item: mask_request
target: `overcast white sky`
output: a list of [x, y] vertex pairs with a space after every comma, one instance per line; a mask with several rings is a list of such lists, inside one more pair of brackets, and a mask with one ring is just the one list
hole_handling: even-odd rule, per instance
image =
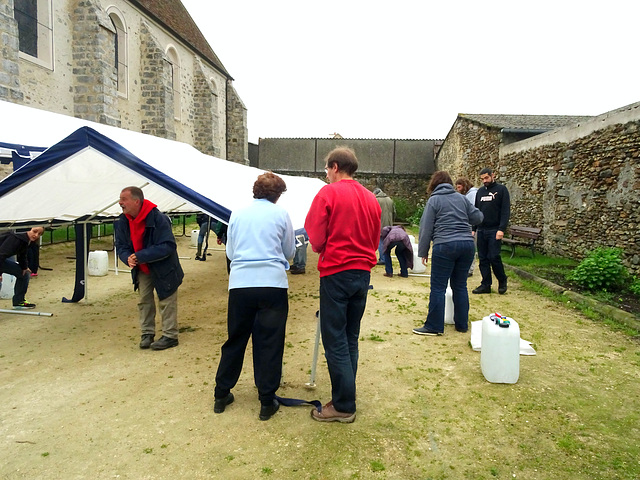
[[640, 2], [636, 0], [614, 0], [590, 2], [579, 0], [498, 1], [456, 0], [322, 0], [181, 0], [234, 80], [234, 85], [248, 110], [249, 142], [257, 143], [259, 138], [288, 137], [327, 137], [336, 132], [347, 138], [398, 138], [431, 139], [445, 137], [459, 113], [514, 114], [597, 115], [640, 100], [640, 63], [638, 59]]

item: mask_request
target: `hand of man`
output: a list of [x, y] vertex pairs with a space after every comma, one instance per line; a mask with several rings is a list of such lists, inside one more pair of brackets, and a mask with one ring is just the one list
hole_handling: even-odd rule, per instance
[[128, 258], [128, 265], [132, 268], [134, 268], [138, 263], [137, 258], [135, 254], [131, 254]]
[[498, 230], [496, 234], [496, 240], [501, 240], [503, 238], [504, 234], [504, 232], [499, 230]]
[[424, 257], [422, 259], [422, 263], [425, 267], [427, 264], [428, 260], [428, 256]]

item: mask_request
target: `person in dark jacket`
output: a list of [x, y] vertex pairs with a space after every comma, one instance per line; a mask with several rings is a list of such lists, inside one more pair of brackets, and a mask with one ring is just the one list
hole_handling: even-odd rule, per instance
[[[373, 192], [381, 208], [381, 228], [388, 226], [392, 226], [396, 212], [395, 205], [389, 196], [379, 188], [375, 188]], [[379, 256], [378, 265], [386, 265], [385, 260], [386, 257], [382, 238], [380, 238], [378, 250]]]
[[[177, 247], [170, 219], [159, 211], [154, 203], [144, 199], [143, 191], [137, 187], [126, 187], [120, 194], [119, 204], [124, 213], [115, 222], [116, 245], [117, 253], [122, 262], [132, 268], [132, 277], [135, 290], [139, 290], [140, 298], [138, 303], [141, 329], [140, 349], [164, 350], [178, 345], [177, 295], [177, 291], [182, 282], [184, 274], [178, 259]], [[156, 306], [153, 292], [154, 288], [157, 294], [162, 321], [163, 336], [155, 342], [155, 322]]]
[[216, 220], [203, 213], [201, 213], [196, 216], [196, 220], [200, 228], [199, 233], [197, 240], [197, 252], [195, 258], [197, 260], [206, 261], [206, 250], [203, 255], [202, 249], [205, 238], [213, 227]]
[[381, 239], [383, 243], [383, 248], [385, 263], [385, 271], [384, 276], [389, 277], [393, 277], [393, 272], [391, 254], [391, 250], [395, 247], [395, 253], [400, 265], [400, 277], [408, 277], [408, 268], [413, 268], [413, 261], [414, 257], [412, 244], [406, 231], [403, 226], [386, 226], [382, 228]]
[[475, 294], [482, 294], [491, 293], [492, 277], [492, 269], [498, 281], [498, 294], [504, 294], [507, 290], [507, 276], [501, 258], [501, 243], [510, 218], [510, 196], [507, 187], [496, 182], [494, 172], [489, 168], [485, 168], [480, 171], [480, 175], [483, 185], [476, 194], [475, 205], [484, 215], [484, 221], [475, 229], [479, 262], [479, 269], [482, 276], [481, 284], [471, 292]]
[[[41, 237], [44, 232], [44, 227], [35, 227], [27, 232], [20, 233], [8, 232], [0, 235], [0, 285], [2, 280], [2, 272], [15, 276], [16, 280], [14, 288], [14, 295], [12, 299], [14, 309], [33, 309], [36, 305], [25, 300], [25, 296], [28, 288], [31, 272], [28, 266], [27, 257], [27, 253], [30, 243], [35, 242]], [[8, 259], [15, 255], [18, 263]]]
[[[217, 244], [226, 246], [227, 242], [227, 237], [228, 225], [221, 221], [217, 220], [211, 226], [212, 231], [216, 234], [217, 238]], [[225, 255], [226, 262], [227, 268], [227, 273], [230, 274], [231, 268], [231, 260]]]

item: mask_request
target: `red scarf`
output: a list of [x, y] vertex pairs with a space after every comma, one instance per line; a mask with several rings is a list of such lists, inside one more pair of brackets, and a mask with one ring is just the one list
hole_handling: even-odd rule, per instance
[[[127, 214], [125, 215], [129, 222], [131, 239], [132, 241], [134, 252], [144, 249], [143, 239], [146, 226], [146, 218], [151, 211], [156, 205], [146, 199], [143, 202], [141, 209], [137, 216], [134, 218]], [[151, 273], [147, 264], [138, 264], [141, 271], [146, 274]]]

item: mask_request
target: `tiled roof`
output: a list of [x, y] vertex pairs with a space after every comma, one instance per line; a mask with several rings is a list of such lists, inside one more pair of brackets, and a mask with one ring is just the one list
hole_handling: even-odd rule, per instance
[[182, 41], [199, 55], [209, 62], [214, 67], [227, 77], [232, 78], [220, 60], [214, 52], [190, 15], [182, 3], [178, 0], [129, 0], [129, 2], [144, 11]]
[[547, 115], [518, 115], [486, 114], [459, 114], [460, 117], [494, 128], [500, 128], [530, 130], [550, 130], [578, 123], [595, 117], [589, 116]]

